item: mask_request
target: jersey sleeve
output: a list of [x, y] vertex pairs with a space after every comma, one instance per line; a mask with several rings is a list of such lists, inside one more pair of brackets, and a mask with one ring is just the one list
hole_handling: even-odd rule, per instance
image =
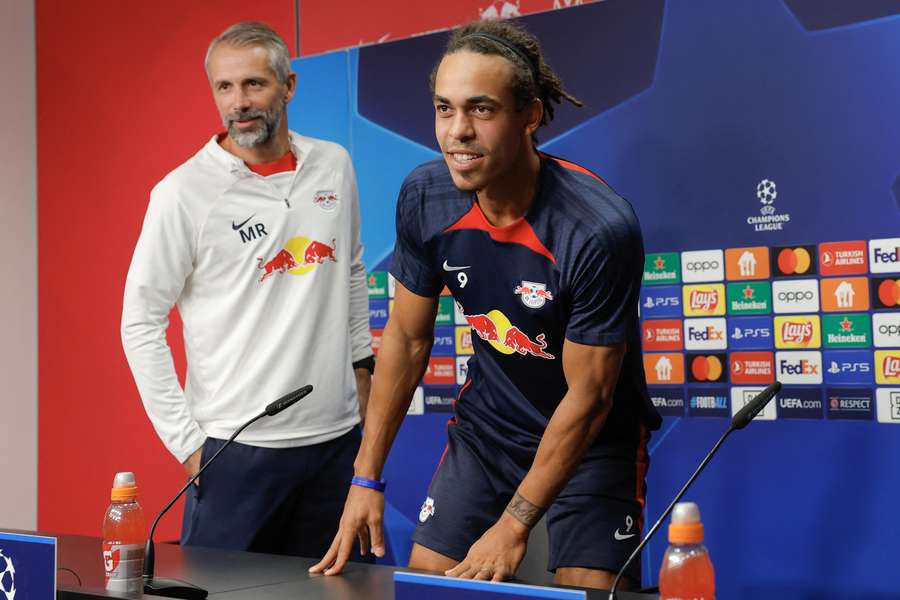
[[607, 232], [605, 239], [598, 238], [583, 246], [571, 275], [572, 287], [572, 310], [566, 332], [566, 338], [574, 342], [589, 345], [611, 345], [623, 343], [629, 338], [630, 329], [637, 319], [637, 308], [644, 256], [643, 246], [639, 228], [635, 220]]
[[420, 194], [417, 186], [407, 181], [402, 187], [398, 198], [396, 218], [396, 239], [390, 272], [405, 288], [420, 296], [427, 297], [438, 297], [443, 287], [443, 283], [438, 272], [434, 268], [429, 253], [423, 240], [424, 219]]

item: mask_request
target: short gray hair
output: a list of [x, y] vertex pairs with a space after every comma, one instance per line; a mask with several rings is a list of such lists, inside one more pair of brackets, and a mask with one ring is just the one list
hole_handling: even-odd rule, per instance
[[233, 24], [211, 41], [203, 64], [209, 77], [209, 63], [212, 52], [220, 44], [225, 44], [235, 47], [261, 46], [268, 52], [269, 64], [280, 84], [284, 84], [292, 73], [289, 50], [283, 39], [270, 27], [264, 23], [260, 22], [247, 21]]

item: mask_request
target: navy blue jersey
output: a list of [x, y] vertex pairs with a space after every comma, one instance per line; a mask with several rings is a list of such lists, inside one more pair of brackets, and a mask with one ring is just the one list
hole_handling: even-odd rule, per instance
[[612, 410], [594, 448], [598, 450], [620, 437], [633, 438], [639, 424], [655, 430], [661, 421], [649, 399], [641, 361], [637, 306], [644, 256], [639, 224], [631, 206], [596, 176], [581, 167], [543, 154], [535, 199], [524, 216], [506, 227], [492, 227], [481, 211], [474, 194], [457, 189], [442, 158], [421, 165], [406, 178], [400, 192], [397, 209], [397, 238], [390, 273], [405, 287], [419, 296], [437, 297], [446, 284], [472, 327], [474, 355], [469, 361], [469, 376], [454, 407], [460, 425], [467, 424], [497, 444], [522, 450], [521, 460], [530, 461], [552, 414], [567, 391], [561, 358], [564, 340], [590, 345], [626, 344], [627, 350], [614, 394]]

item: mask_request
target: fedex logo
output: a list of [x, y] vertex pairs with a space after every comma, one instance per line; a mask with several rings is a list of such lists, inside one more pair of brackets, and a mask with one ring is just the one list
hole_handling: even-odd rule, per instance
[[822, 357], [820, 352], [803, 351], [799, 352], [776, 352], [776, 363], [778, 371], [777, 379], [783, 383], [792, 384], [822, 384]]
[[870, 240], [869, 247], [870, 269], [872, 273], [887, 273], [900, 272], [900, 238], [890, 238], [886, 239]]
[[726, 329], [726, 322], [724, 318], [705, 318], [701, 319], [684, 319], [685, 337], [685, 348], [689, 350], [700, 350], [723, 349], [727, 348]]

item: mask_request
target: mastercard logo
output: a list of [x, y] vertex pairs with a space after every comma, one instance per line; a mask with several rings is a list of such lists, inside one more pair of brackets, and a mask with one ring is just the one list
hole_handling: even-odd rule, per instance
[[881, 280], [874, 280], [873, 284], [875, 288], [875, 292], [879, 302], [880, 307], [889, 308], [895, 308], [900, 306], [900, 279], [893, 279], [890, 278]]
[[709, 355], [698, 355], [691, 357], [689, 373], [691, 381], [698, 382], [720, 382], [726, 380], [726, 371], [725, 367], [726, 361], [724, 354], [713, 354]]
[[774, 269], [778, 275], [802, 275], [815, 273], [815, 263], [813, 259], [815, 252], [812, 246], [794, 247], [776, 248], [774, 254]]

